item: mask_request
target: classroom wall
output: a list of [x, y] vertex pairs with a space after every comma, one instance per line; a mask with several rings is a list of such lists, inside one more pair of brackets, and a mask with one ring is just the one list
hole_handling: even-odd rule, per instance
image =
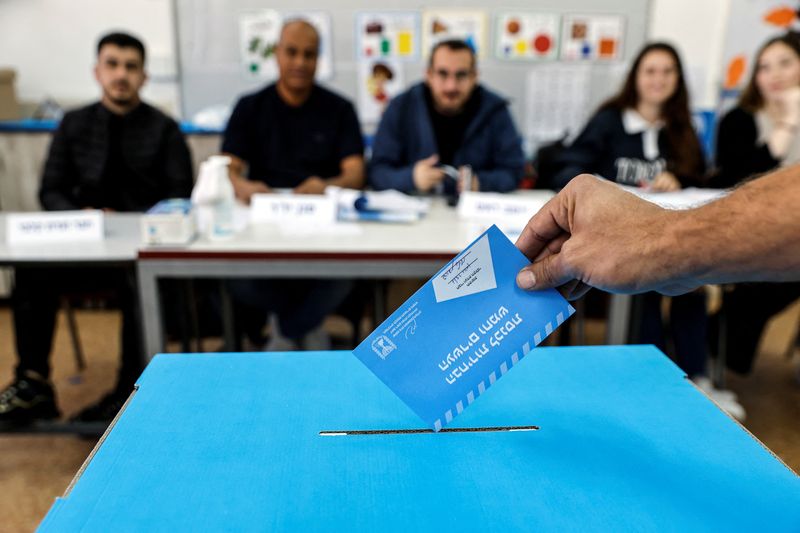
[[715, 109], [718, 101], [723, 69], [723, 49], [731, 0], [655, 0], [651, 5], [649, 33], [650, 40], [666, 40], [677, 46], [687, 73], [694, 108]]
[[[0, 5], [0, 66], [10, 66], [18, 70], [17, 90], [20, 101], [39, 101], [48, 95], [66, 106], [93, 100], [99, 94], [92, 74], [94, 46], [99, 35], [111, 28], [125, 28], [142, 36], [146, 42], [149, 54], [148, 67], [152, 79], [144, 91], [144, 97], [177, 114], [181, 108], [176, 80], [176, 62], [173, 8], [172, 0], [1, 0]], [[684, 57], [693, 91], [695, 107], [712, 108], [716, 107], [721, 71], [721, 58], [730, 0], [652, 0], [648, 32], [651, 38], [666, 39], [676, 44]], [[70, 27], [71, 38], [65, 40], [65, 27]], [[32, 35], [36, 36], [37, 46], [31, 46]]]
[[40, 101], [49, 96], [63, 105], [70, 106], [97, 99], [99, 93], [93, 74], [96, 42], [101, 35], [113, 29], [126, 29], [142, 37], [147, 45], [150, 80], [143, 93], [145, 98], [174, 113], [180, 110], [176, 73], [173, 12], [172, 0], [1, 0], [0, 5], [0, 67], [14, 67], [17, 71], [17, 96], [20, 101]]

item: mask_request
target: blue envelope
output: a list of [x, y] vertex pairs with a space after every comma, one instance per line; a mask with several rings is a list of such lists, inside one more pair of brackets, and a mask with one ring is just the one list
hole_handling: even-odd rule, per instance
[[575, 311], [557, 291], [528, 292], [516, 287], [516, 273], [530, 262], [496, 226], [492, 226], [434, 276], [354, 350], [354, 355], [361, 361], [435, 431], [439, 431], [473, 402], [570, 316]]

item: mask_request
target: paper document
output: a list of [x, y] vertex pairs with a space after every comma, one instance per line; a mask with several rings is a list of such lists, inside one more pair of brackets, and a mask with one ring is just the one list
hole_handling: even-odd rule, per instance
[[696, 208], [723, 197], [729, 193], [729, 190], [721, 189], [703, 189], [691, 187], [671, 192], [654, 192], [649, 189], [629, 186], [620, 186], [625, 190], [632, 193], [641, 198], [666, 209], [679, 210]]
[[492, 227], [446, 265], [355, 349], [353, 353], [435, 431], [439, 431], [473, 402], [570, 316], [575, 311], [556, 290], [528, 292], [518, 288], [515, 280], [517, 272], [530, 262], [496, 226]]

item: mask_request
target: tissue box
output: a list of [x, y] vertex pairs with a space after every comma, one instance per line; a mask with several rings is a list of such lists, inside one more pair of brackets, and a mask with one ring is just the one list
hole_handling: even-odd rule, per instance
[[195, 215], [191, 201], [187, 199], [170, 199], [161, 201], [150, 209], [142, 216], [141, 223], [142, 242], [147, 245], [180, 245], [189, 243], [196, 236], [196, 226]]

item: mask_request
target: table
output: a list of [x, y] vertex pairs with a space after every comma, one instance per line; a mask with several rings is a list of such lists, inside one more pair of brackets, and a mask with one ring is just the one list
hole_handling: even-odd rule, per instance
[[[249, 277], [284, 278], [346, 278], [367, 279], [428, 278], [479, 235], [489, 225], [460, 220], [454, 208], [447, 207], [442, 199], [435, 200], [427, 217], [414, 224], [343, 223], [344, 229], [303, 233], [285, 234], [275, 225], [250, 225], [230, 241], [214, 242], [202, 238], [184, 247], [147, 247], [140, 249], [138, 257], [139, 286], [147, 355], [158, 353], [164, 350], [164, 338], [158, 292], [158, 278], [198, 278], [207, 277], [226, 278]], [[525, 194], [544, 203], [553, 193], [545, 191], [532, 191]]]
[[460, 431], [445, 433], [386, 433], [322, 437], [320, 431], [419, 429], [422, 422], [353, 356], [344, 352], [158, 355], [147, 368], [125, 409], [61, 498], [57, 499], [40, 527], [40, 532], [59, 531], [504, 531], [796, 531], [800, 521], [800, 479], [733, 420], [713, 405], [664, 355], [651, 346], [537, 348], [451, 424], [456, 430], [537, 425], [536, 431]]
[[105, 239], [97, 242], [57, 243], [9, 246], [6, 242], [6, 224], [7, 214], [0, 213], [0, 266], [41, 266], [45, 267], [58, 266], [131, 266], [136, 262], [140, 240], [140, 215], [127, 213], [108, 213], [104, 214]]

